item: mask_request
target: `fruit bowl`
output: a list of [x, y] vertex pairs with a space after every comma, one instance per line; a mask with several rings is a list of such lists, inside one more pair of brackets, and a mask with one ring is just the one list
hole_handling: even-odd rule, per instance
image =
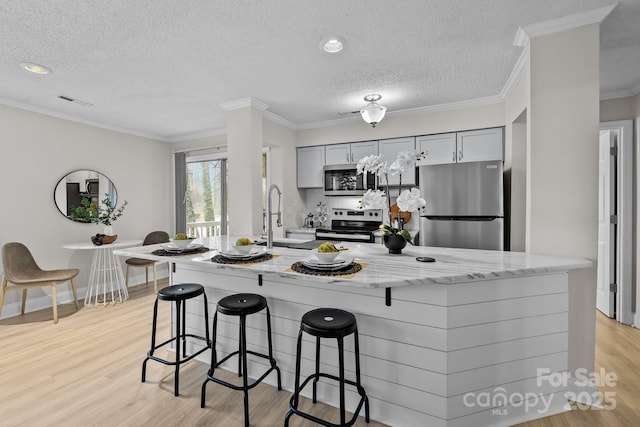
[[314, 255], [322, 262], [325, 263], [330, 263], [334, 261], [334, 260], [340, 252], [339, 251], [333, 252], [323, 252], [315, 251]]
[[254, 244], [249, 244], [251, 245], [233, 245], [232, 247], [239, 253], [244, 255], [249, 254], [254, 247]]
[[116, 240], [118, 236], [116, 235], [111, 235], [97, 234], [93, 236], [91, 236], [91, 240], [94, 245], [99, 246], [104, 244], [108, 244], [112, 243]]
[[190, 245], [195, 239], [193, 238], [189, 238], [185, 239], [173, 239], [171, 240], [171, 244], [172, 244], [178, 248], [183, 249]]

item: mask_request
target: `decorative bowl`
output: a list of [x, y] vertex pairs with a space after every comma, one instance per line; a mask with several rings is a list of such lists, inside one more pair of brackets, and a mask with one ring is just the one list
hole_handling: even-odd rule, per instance
[[318, 252], [317, 249], [314, 253], [314, 254], [321, 262], [326, 263], [330, 263], [334, 261], [334, 260], [340, 252], [339, 251], [335, 252]]
[[116, 240], [118, 236], [116, 235], [111, 235], [98, 234], [91, 236], [91, 240], [94, 245], [99, 246], [112, 243]]
[[245, 255], [250, 253], [252, 251], [251, 250], [256, 246], [252, 244], [250, 245], [240, 245], [242, 246], [236, 245], [231, 246], [239, 253]]
[[173, 239], [172, 238], [171, 243], [178, 248], [183, 249], [190, 245], [195, 239], [193, 238], [187, 238], [189, 239], [185, 239], [179, 240]]
[[109, 244], [115, 242], [118, 236], [119, 235], [106, 235], [101, 237], [103, 245], [104, 244]]

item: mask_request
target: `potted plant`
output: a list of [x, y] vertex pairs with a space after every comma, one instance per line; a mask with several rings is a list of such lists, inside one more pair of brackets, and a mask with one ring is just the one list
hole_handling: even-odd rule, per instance
[[380, 227], [383, 234], [383, 242], [391, 254], [399, 254], [407, 243], [414, 244], [411, 235], [404, 227], [402, 212], [413, 212], [423, 210], [427, 203], [421, 196], [421, 191], [416, 188], [402, 190], [402, 174], [415, 168], [416, 161], [422, 157], [423, 153], [418, 151], [402, 151], [394, 161], [390, 164], [380, 161], [381, 155], [372, 155], [363, 157], [358, 161], [357, 168], [358, 174], [365, 173], [371, 173], [384, 178], [387, 185], [387, 191], [390, 192], [389, 175], [399, 176], [398, 196], [396, 202], [398, 209], [397, 219], [392, 222], [392, 208], [391, 199], [381, 189], [367, 190], [360, 202], [362, 208], [371, 208], [378, 209], [387, 208], [389, 215], [389, 224], [382, 223]]
[[105, 226], [103, 233], [108, 236], [113, 235], [112, 223], [122, 216], [124, 210], [128, 202], [125, 200], [123, 204], [117, 209], [114, 203], [110, 200], [109, 194], [105, 194], [105, 198], [101, 201], [99, 206], [96, 211], [96, 217], [94, 222], [103, 224]]
[[128, 203], [126, 199], [120, 208], [116, 209], [108, 194], [105, 194], [105, 198], [98, 203], [92, 202], [89, 198], [83, 197], [79, 206], [75, 207], [69, 215], [69, 218], [78, 222], [102, 224], [105, 226], [103, 234], [109, 236], [113, 235], [112, 223], [116, 221], [122, 215], [125, 208]]

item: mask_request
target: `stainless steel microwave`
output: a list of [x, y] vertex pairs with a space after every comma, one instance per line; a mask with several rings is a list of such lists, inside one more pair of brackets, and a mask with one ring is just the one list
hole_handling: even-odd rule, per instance
[[358, 174], [356, 164], [346, 164], [342, 165], [329, 165], [324, 167], [324, 194], [328, 196], [349, 196], [362, 195], [366, 190], [375, 188], [376, 179], [375, 175], [366, 173]]

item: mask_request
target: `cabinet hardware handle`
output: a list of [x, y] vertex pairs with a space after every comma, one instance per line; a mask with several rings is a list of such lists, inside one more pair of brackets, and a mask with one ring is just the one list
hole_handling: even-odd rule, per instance
[[459, 161], [463, 159], [463, 155], [462, 150], [459, 150], [459, 157], [458, 159]]
[[346, 153], [346, 158], [347, 164], [350, 160], [349, 157], [349, 153]]
[[456, 153], [457, 152], [453, 151], [452, 161], [455, 162], [456, 160]]
[[351, 162], [354, 162], [354, 157], [352, 152], [351, 155]]

